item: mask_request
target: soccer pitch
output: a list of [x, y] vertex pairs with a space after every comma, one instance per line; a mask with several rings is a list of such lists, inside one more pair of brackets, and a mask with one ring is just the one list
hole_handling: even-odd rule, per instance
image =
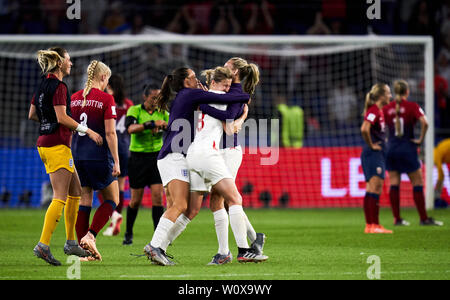
[[[231, 264], [216, 266], [206, 266], [218, 249], [211, 211], [205, 209], [189, 224], [186, 230], [168, 249], [168, 253], [174, 256], [175, 266], [165, 267], [154, 265], [145, 257], [131, 254], [143, 254], [143, 248], [151, 239], [153, 232], [150, 209], [141, 209], [136, 220], [133, 244], [129, 246], [122, 246], [126, 215], [120, 235], [113, 237], [104, 237], [101, 232], [97, 238], [97, 246], [104, 260], [100, 262], [81, 262], [79, 269], [79, 278], [83, 280], [281, 280], [315, 280], [422, 279], [450, 279], [450, 210], [437, 210], [430, 213], [435, 219], [444, 221], [444, 227], [420, 227], [417, 212], [413, 209], [403, 209], [402, 216], [411, 222], [410, 227], [393, 227], [390, 209], [382, 209], [380, 215], [381, 224], [394, 231], [394, 235], [364, 235], [364, 218], [362, 209], [343, 209], [301, 210], [275, 209], [245, 210], [257, 233], [264, 232], [267, 236], [264, 252], [270, 258], [267, 262], [241, 264], [236, 261], [237, 249], [231, 229], [229, 233], [229, 243], [234, 259]], [[74, 264], [63, 252], [65, 236], [63, 217], [52, 238], [51, 249], [55, 257], [62, 262], [62, 266], [54, 267], [35, 257], [32, 251], [40, 236], [45, 210], [37, 209], [1, 209], [0, 214], [0, 280], [68, 280], [68, 270]]]

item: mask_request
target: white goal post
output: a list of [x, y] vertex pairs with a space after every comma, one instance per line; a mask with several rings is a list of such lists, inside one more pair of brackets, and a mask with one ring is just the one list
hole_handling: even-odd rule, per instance
[[[67, 43], [78, 46], [73, 53], [80, 56], [104, 50], [100, 48], [90, 49], [91, 44], [104, 45], [104, 49], [125, 49], [129, 47], [137, 47], [142, 44], [179, 44], [194, 45], [208, 49], [221, 50], [232, 54], [238, 46], [240, 53], [246, 53], [274, 55], [278, 53], [287, 56], [315, 55], [338, 52], [353, 51], [359, 49], [370, 49], [393, 44], [408, 47], [414, 45], [418, 45], [424, 49], [423, 58], [419, 58], [423, 63], [424, 85], [424, 98], [423, 105], [430, 125], [426, 137], [424, 148], [425, 155], [424, 159], [426, 168], [426, 203], [427, 209], [433, 209], [434, 205], [433, 172], [434, 126], [434, 78], [433, 38], [426, 36], [415, 37], [409, 36], [378, 36], [374, 35], [364, 36], [278, 36], [271, 35], [249, 36], [230, 35], [226, 36], [204, 35], [180, 35], [163, 33], [165, 34], [139, 35], [0, 35], [0, 58], [26, 59], [35, 56], [35, 52], [22, 51], [20, 45], [39, 44], [46, 44], [63, 45]], [[3, 47], [4, 43], [18, 45], [17, 51], [12, 51]], [[283, 47], [283, 45], [305, 45], [300, 47]], [[266, 45], [263, 49], [257, 45]], [[379, 78], [375, 74], [372, 78]]]

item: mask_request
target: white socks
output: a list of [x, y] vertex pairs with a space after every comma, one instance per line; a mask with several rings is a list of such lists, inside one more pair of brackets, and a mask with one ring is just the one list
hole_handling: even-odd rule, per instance
[[247, 232], [247, 236], [251, 242], [252, 244], [256, 239], [256, 232], [252, 226], [247, 216], [244, 211], [245, 222], [246, 221]]
[[161, 217], [159, 221], [158, 225], [153, 235], [151, 242], [150, 241], [151, 246], [155, 247], [156, 248], [160, 248], [163, 241], [167, 239], [167, 236], [169, 231], [174, 225], [174, 223], [170, 220], [164, 217]]
[[229, 211], [230, 223], [236, 242], [237, 246], [240, 248], [249, 248], [247, 240], [247, 227], [245, 214], [241, 205], [234, 205], [229, 207]]
[[177, 219], [173, 226], [172, 227], [168, 232], [167, 234], [167, 238], [162, 241], [161, 244], [160, 248], [166, 251], [169, 244], [173, 242], [185, 229], [190, 222], [191, 220], [188, 218], [183, 214], [181, 214]]
[[[230, 224], [235, 237], [236, 243], [239, 248], [249, 248], [247, 237], [252, 242], [256, 240], [256, 233], [244, 211], [242, 205], [234, 205], [229, 207], [229, 223], [228, 220], [228, 214], [224, 208], [213, 213], [217, 238], [219, 246], [218, 253], [223, 255], [227, 255], [229, 251], [228, 240], [228, 225]], [[166, 251], [169, 244], [173, 242], [185, 229], [191, 220], [183, 214], [181, 214], [174, 223], [167, 218], [161, 217], [150, 244], [156, 248], [160, 248]]]
[[229, 253], [228, 238], [228, 229], [229, 223], [228, 218], [228, 214], [224, 208], [220, 209], [220, 210], [213, 212], [214, 219], [215, 223], [215, 228], [219, 246], [218, 251], [218, 253], [222, 255], [226, 255]]

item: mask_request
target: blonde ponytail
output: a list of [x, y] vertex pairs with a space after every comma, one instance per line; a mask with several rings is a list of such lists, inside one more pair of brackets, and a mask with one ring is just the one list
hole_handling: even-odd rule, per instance
[[51, 50], [39, 50], [37, 53], [37, 60], [40, 67], [44, 75], [45, 74], [46, 74], [56, 71], [59, 67], [58, 63], [62, 63], [64, 62], [64, 58], [58, 54], [58, 52]]
[[82, 106], [83, 108], [86, 104], [87, 99], [86, 98], [87, 96], [90, 92], [91, 91], [94, 80], [98, 79], [99, 75], [111, 75], [111, 71], [109, 67], [103, 63], [99, 61], [95, 60], [92, 60], [87, 69], [87, 79], [84, 90], [83, 91], [83, 102]]
[[206, 83], [208, 87], [209, 87], [213, 79], [213, 75], [214, 71], [213, 69], [209, 69], [207, 70], [203, 70], [200, 74], [206, 78]]
[[383, 96], [386, 92], [386, 84], [380, 83], [376, 83], [378, 84], [373, 85], [369, 93], [366, 94], [363, 116], [365, 116], [366, 113], [369, 107], [375, 104], [381, 96]]
[[255, 91], [257, 84], [258, 86], [260, 74], [258, 66], [255, 64], [251, 63], [247, 65], [247, 74], [243, 88], [244, 91], [251, 95], [253, 95]]
[[400, 118], [400, 103], [402, 99], [402, 98], [406, 96], [409, 90], [409, 87], [407, 82], [403, 80], [398, 80], [394, 82], [395, 103], [396, 101], [395, 110], [396, 113], [395, 118], [395, 132], [397, 137], [402, 137], [403, 133], [401, 129]]
[[233, 68], [239, 70], [239, 79], [244, 82], [243, 87], [244, 92], [249, 93], [247, 94], [253, 95], [258, 84], [260, 79], [260, 73], [259, 69], [257, 65], [253, 63], [248, 63], [245, 59], [238, 57], [234, 57], [230, 59], [233, 66]]

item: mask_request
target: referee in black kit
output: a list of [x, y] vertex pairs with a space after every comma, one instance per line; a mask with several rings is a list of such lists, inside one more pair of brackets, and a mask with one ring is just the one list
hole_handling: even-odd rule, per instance
[[131, 135], [129, 167], [129, 179], [131, 194], [131, 200], [128, 206], [127, 211], [126, 230], [123, 242], [124, 246], [132, 244], [133, 232], [133, 228], [141, 202], [142, 202], [145, 187], [147, 186], [151, 189], [152, 209], [152, 214], [154, 229], [158, 225], [158, 221], [165, 211], [162, 204], [163, 194], [163, 187], [157, 165], [157, 157], [163, 143], [162, 138], [162, 130], [166, 128], [168, 123], [169, 115], [167, 111], [157, 111], [154, 98], [160, 91], [156, 85], [145, 85], [143, 93], [143, 97], [144, 103], [132, 106], [128, 110], [126, 120], [127, 131]]

